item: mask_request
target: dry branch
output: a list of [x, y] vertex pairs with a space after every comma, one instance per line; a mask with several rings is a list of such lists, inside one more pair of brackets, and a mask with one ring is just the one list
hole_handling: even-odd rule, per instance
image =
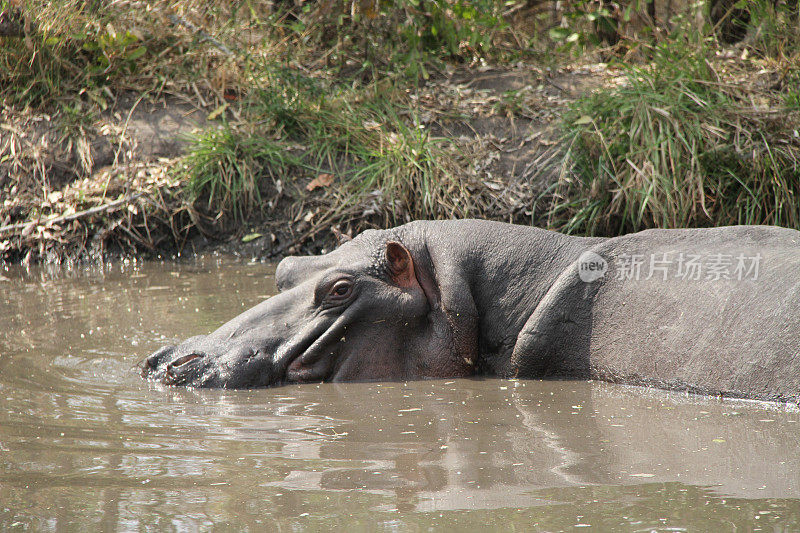
[[26, 228], [33, 225], [50, 225], [63, 223], [109, 211], [137, 199], [145, 194], [144, 191], [128, 195], [117, 200], [79, 212], [46, 219], [13, 224], [0, 227], [0, 237], [7, 233], [13, 233], [24, 230]]

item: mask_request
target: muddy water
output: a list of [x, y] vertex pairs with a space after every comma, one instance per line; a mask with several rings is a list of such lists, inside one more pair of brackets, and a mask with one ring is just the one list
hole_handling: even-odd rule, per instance
[[166, 388], [141, 381], [130, 367], [140, 358], [166, 342], [207, 331], [274, 292], [271, 266], [207, 257], [188, 264], [144, 264], [62, 273], [0, 268], [0, 529], [45, 531], [214, 530], [286, 530], [409, 531], [456, 528], [470, 530], [608, 530], [647, 531], [796, 530], [800, 528], [800, 414], [785, 407], [713, 400], [599, 383], [480, 380], [304, 385], [252, 391], [199, 391]]

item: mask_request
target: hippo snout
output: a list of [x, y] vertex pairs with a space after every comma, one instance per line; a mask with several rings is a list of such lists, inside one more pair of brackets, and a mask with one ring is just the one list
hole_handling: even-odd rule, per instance
[[279, 377], [268, 351], [243, 344], [217, 345], [205, 337], [198, 337], [177, 346], [171, 345], [163, 347], [146, 358], [140, 365], [142, 377], [168, 385], [180, 385], [194, 387], [248, 388], [268, 385]]

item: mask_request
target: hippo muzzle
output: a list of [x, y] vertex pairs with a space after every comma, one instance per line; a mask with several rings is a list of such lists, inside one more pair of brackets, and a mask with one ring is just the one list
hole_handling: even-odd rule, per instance
[[228, 322], [211, 334], [193, 337], [175, 346], [166, 346], [155, 352], [142, 363], [142, 376], [168, 384], [201, 387], [250, 388], [276, 385], [288, 382], [322, 381], [330, 378], [333, 365], [343, 351], [329, 340], [341, 329], [338, 325], [348, 313], [318, 312], [313, 303], [316, 280], [310, 280], [268, 299]]
[[270, 385], [272, 380], [278, 379], [279, 373], [271, 357], [256, 348], [241, 346], [218, 355], [211, 351], [202, 349], [203, 342], [208, 336], [194, 338], [177, 346], [165, 346], [148, 357], [142, 364], [142, 373], [143, 377], [160, 381], [168, 385], [178, 385], [202, 387], [250, 388]]

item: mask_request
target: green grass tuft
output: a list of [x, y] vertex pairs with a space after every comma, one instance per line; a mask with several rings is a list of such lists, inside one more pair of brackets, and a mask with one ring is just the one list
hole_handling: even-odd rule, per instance
[[306, 196], [301, 186], [320, 174], [331, 174], [335, 179], [323, 201], [327, 217], [344, 219], [355, 211], [381, 215], [388, 224], [414, 218], [463, 216], [469, 213], [469, 195], [455, 173], [454, 151], [441, 140], [431, 138], [426, 129], [419, 126], [412, 109], [393, 100], [397, 95], [390, 87], [351, 88], [308, 78], [291, 69], [268, 65], [254, 70], [256, 86], [242, 107], [243, 122], [203, 132], [194, 139], [184, 170], [192, 198], [203, 198], [208, 209], [217, 217], [232, 211], [236, 219], [262, 206], [259, 190], [274, 186], [278, 178], [295, 185], [294, 195]]
[[566, 147], [563, 176], [556, 188], [550, 215], [550, 223], [567, 231], [594, 234], [616, 234], [654, 227], [690, 227], [733, 224], [773, 224], [800, 228], [800, 141], [794, 133], [800, 125], [800, 115], [777, 101], [754, 103], [765, 99], [753, 88], [722, 83], [708, 62], [704, 50], [672, 42], [656, 48], [653, 64], [642, 68], [628, 67], [625, 85], [599, 92], [572, 105], [563, 120]]

